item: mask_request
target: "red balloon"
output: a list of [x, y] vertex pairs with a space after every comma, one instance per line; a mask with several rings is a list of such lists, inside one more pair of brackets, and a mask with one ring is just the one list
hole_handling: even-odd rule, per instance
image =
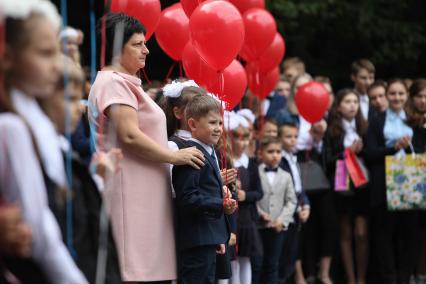
[[177, 61], [181, 60], [183, 51], [186, 45], [189, 40], [189, 20], [184, 12], [180, 3], [176, 3], [162, 11], [159, 23], [155, 34], [158, 43], [168, 56]]
[[209, 84], [214, 84], [208, 82], [213, 82], [218, 79], [218, 73], [206, 64], [201, 58], [190, 41], [186, 45], [183, 52], [182, 59], [183, 67], [188, 78], [192, 79], [199, 85], [203, 87], [207, 86]]
[[327, 90], [323, 84], [319, 82], [315, 81], [311, 81], [306, 83], [299, 87], [296, 93], [295, 98], [295, 102], [299, 112], [302, 117], [306, 120], [311, 123], [317, 122], [321, 120], [325, 114], [328, 108], [329, 102], [329, 94]]
[[183, 9], [188, 17], [189, 18], [190, 18], [193, 12], [198, 6], [200, 3], [206, 1], [204, 0], [180, 0], [180, 1], [182, 5]]
[[271, 70], [280, 64], [285, 54], [285, 44], [284, 40], [280, 34], [278, 33], [277, 32], [272, 43], [265, 51], [258, 61], [254, 62], [259, 68], [260, 73], [265, 73]]
[[219, 99], [225, 102], [225, 106], [226, 110], [231, 110], [238, 104], [239, 104], [246, 90], [247, 86], [247, 78], [246, 73], [243, 67], [239, 61], [233, 60], [231, 64], [223, 71], [223, 77], [221, 78], [222, 75], [217, 74], [217, 79], [207, 86], [208, 91], [217, 95]]
[[241, 49], [244, 39], [244, 24], [241, 15], [235, 6], [227, 1], [219, 0], [210, 0], [200, 4], [193, 13], [190, 19], [190, 34], [191, 40], [196, 50], [207, 64], [217, 71], [222, 70], [229, 66]]
[[161, 5], [159, 0], [112, 0], [111, 5], [111, 12], [122, 12], [134, 17], [140, 21], [144, 26], [146, 30], [145, 37], [147, 41], [152, 35], [154, 33], [159, 21], [161, 12]]
[[277, 26], [275, 20], [271, 14], [267, 11], [263, 9], [257, 8], [253, 8], [246, 11], [243, 15], [244, 24], [246, 32], [244, 43], [242, 50], [240, 54], [246, 62], [251, 62], [259, 59], [260, 57], [271, 44], [272, 43], [277, 32]]
[[259, 8], [264, 9], [265, 7], [265, 0], [228, 0], [232, 3], [237, 7], [241, 14], [242, 14], [249, 9], [254, 8]]
[[272, 90], [274, 90], [279, 79], [279, 68], [277, 67], [270, 71], [266, 73], [260, 73], [257, 65], [251, 63], [246, 64], [246, 69], [248, 81], [248, 86], [251, 92], [255, 95], [261, 99], [266, 98]]

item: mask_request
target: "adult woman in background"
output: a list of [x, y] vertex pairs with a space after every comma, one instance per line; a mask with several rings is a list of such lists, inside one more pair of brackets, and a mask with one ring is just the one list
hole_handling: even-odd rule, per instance
[[[89, 96], [89, 119], [97, 128], [97, 147], [105, 151], [116, 145], [124, 151], [121, 167], [104, 191], [108, 209], [111, 216], [113, 230], [118, 249], [123, 281], [130, 282], [171, 280], [176, 278], [175, 249], [170, 185], [168, 164], [180, 165], [187, 164], [197, 168], [203, 165], [204, 156], [193, 147], [173, 152], [167, 149], [166, 118], [161, 108], [142, 90], [141, 82], [136, 73], [145, 66], [145, 59], [149, 52], [145, 44], [145, 29], [137, 20], [124, 14], [111, 13], [106, 16], [104, 27], [106, 38], [106, 66], [98, 73]], [[113, 47], [117, 49], [113, 54]]]
[[376, 283], [409, 283], [410, 274], [413, 273], [414, 255], [413, 247], [417, 222], [417, 212], [409, 211], [388, 211], [387, 207], [386, 190], [385, 157], [393, 155], [401, 151], [409, 151], [409, 146], [413, 137], [413, 129], [405, 123], [407, 118], [404, 108], [408, 98], [408, 90], [403, 80], [395, 79], [388, 82], [386, 96], [389, 102], [389, 107], [385, 112], [377, 113], [376, 117], [370, 121], [367, 137], [365, 158], [371, 174], [370, 187], [370, 199], [372, 231], [372, 248], [376, 250], [375, 255], [381, 258], [376, 260], [378, 278]]

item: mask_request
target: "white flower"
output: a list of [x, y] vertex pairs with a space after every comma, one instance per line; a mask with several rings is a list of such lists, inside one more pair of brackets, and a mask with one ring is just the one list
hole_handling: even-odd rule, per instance
[[180, 97], [182, 90], [186, 87], [199, 87], [193, 80], [190, 80], [182, 82], [177, 81], [173, 81], [173, 82], [168, 84], [163, 87], [163, 94], [165, 97], [169, 97], [174, 98]]
[[406, 198], [407, 198], [407, 202], [408, 201], [415, 204], [420, 204], [423, 198], [423, 196], [420, 192], [414, 191], [412, 192], [410, 192]]

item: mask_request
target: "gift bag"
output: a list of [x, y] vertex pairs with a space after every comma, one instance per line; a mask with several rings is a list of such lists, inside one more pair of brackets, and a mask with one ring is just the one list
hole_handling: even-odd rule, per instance
[[322, 191], [330, 189], [330, 184], [324, 171], [319, 163], [313, 160], [308, 160], [308, 161], [300, 163], [301, 176], [302, 186], [304, 191], [309, 192], [315, 192]]
[[387, 203], [388, 210], [395, 210], [426, 209], [426, 154], [414, 154], [412, 155], [406, 155], [402, 157], [386, 156], [385, 160], [386, 168]]
[[336, 192], [348, 191], [349, 189], [349, 178], [344, 160], [338, 160], [336, 161], [335, 180], [334, 188]]
[[347, 170], [350, 177], [356, 189], [366, 185], [369, 181], [369, 176], [368, 171], [364, 164], [350, 148], [345, 149], [345, 159], [344, 159]]

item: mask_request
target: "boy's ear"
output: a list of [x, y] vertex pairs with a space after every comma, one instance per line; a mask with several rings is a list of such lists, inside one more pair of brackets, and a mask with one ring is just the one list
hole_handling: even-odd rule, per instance
[[352, 82], [355, 82], [356, 74], [355, 76], [352, 72], [350, 78]]
[[196, 129], [196, 120], [193, 118], [189, 118], [187, 122], [190, 129], [192, 131]]

